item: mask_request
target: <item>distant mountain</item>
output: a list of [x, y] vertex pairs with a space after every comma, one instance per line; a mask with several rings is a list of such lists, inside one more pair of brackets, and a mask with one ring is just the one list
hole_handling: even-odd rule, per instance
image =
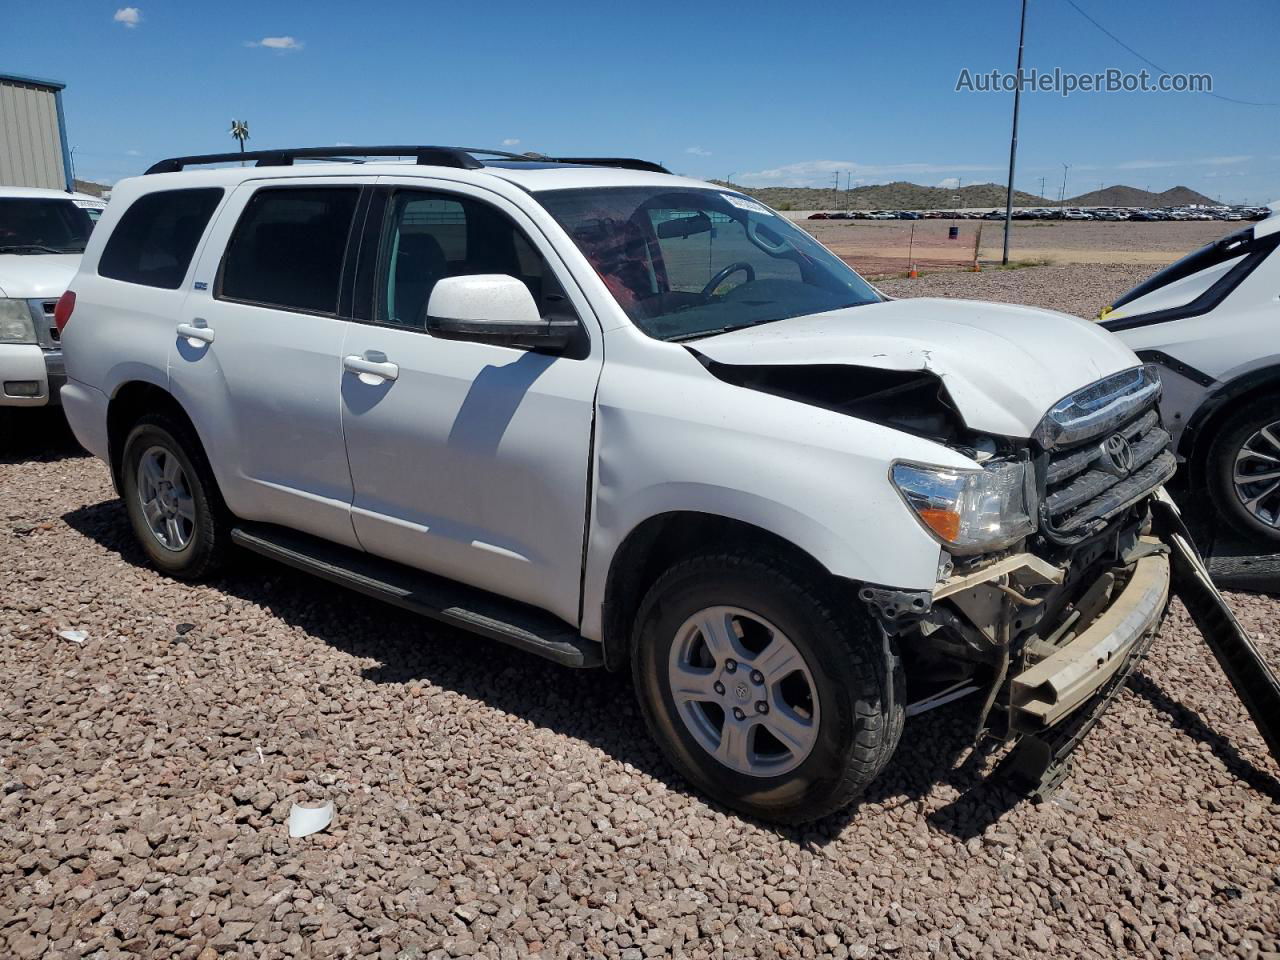
[[100, 197], [112, 188], [110, 186], [88, 181], [76, 179], [74, 182], [74, 187], [76, 191], [98, 197]]
[[[969, 185], [958, 189], [924, 186], [907, 182], [862, 186], [848, 191], [816, 188], [774, 187], [746, 187], [721, 181], [711, 181], [750, 195], [778, 210], [842, 210], [846, 208], [861, 210], [888, 209], [947, 209], [961, 207], [1004, 207], [1006, 187], [993, 183]], [[1015, 190], [1014, 206], [1040, 206], [1050, 204], [1041, 197]]]
[[1155, 193], [1124, 185], [1115, 185], [1104, 189], [1090, 192], [1067, 200], [1065, 205], [1084, 207], [1106, 206], [1127, 207], [1159, 207], [1197, 205], [1215, 205], [1215, 200], [1184, 186], [1177, 186], [1160, 193]]

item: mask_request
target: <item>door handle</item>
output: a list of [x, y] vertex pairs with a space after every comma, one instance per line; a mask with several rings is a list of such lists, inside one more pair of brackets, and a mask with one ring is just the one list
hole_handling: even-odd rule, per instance
[[362, 357], [353, 355], [344, 357], [343, 362], [344, 371], [358, 375], [362, 378], [368, 377], [383, 381], [394, 381], [398, 378], [399, 368], [396, 363], [387, 361], [384, 354], [378, 353], [379, 359], [373, 359], [368, 356]]
[[190, 341], [199, 341], [210, 345], [215, 339], [214, 331], [207, 326], [207, 322], [201, 318], [194, 318], [192, 323], [182, 323], [178, 325], [177, 330], [178, 335], [186, 338]]

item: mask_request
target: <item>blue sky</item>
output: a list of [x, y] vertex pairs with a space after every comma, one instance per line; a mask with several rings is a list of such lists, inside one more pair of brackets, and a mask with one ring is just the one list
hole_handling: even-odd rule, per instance
[[[232, 116], [250, 122], [250, 148], [343, 143], [448, 143], [575, 154], [625, 154], [659, 160], [678, 172], [751, 184], [828, 185], [835, 171], [849, 172], [853, 182], [1003, 182], [1007, 167], [1011, 93], [956, 93], [959, 71], [1014, 70], [1018, 0], [812, 5], [741, 2], [548, 3], [326, 2], [178, 2], [73, 0], [8, 0], [0, 45], [0, 70], [62, 80], [78, 176], [110, 182], [140, 172], [159, 156], [235, 149], [227, 131]], [[1228, 201], [1280, 200], [1280, 108], [1240, 106], [1200, 94], [1034, 93], [1023, 96], [1017, 187], [1056, 196], [1068, 162], [1067, 196], [1118, 182], [1159, 190], [1182, 183]], [[1212, 73], [1215, 92], [1239, 99], [1280, 103], [1280, 79], [1273, 69], [1280, 11], [1274, 0], [1236, 0], [1226, 17], [1200, 0], [1075, 1], [1133, 48], [1170, 70]], [[1144, 67], [1062, 0], [1030, 0], [1025, 67], [1081, 72]]]

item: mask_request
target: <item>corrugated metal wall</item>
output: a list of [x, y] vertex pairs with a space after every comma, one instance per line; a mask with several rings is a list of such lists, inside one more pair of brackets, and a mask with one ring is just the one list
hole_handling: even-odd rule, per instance
[[65, 176], [54, 90], [37, 86], [0, 79], [0, 184], [65, 189]]

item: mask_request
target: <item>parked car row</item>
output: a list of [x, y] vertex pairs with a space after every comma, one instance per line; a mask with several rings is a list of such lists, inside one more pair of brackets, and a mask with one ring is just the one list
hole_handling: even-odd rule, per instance
[[[1059, 207], [1015, 208], [1011, 218], [1018, 220], [1084, 220], [1125, 221], [1203, 220], [1244, 221], [1264, 219], [1270, 212], [1268, 207], [1217, 206], [1213, 207], [1175, 207], [1151, 208], [1097, 207], [1093, 208]], [[811, 213], [808, 220], [852, 219], [883, 220], [901, 219], [1000, 220], [1005, 219], [1005, 210], [1001, 208], [984, 211], [971, 209], [955, 210], [908, 211], [900, 210], [858, 210]]]

